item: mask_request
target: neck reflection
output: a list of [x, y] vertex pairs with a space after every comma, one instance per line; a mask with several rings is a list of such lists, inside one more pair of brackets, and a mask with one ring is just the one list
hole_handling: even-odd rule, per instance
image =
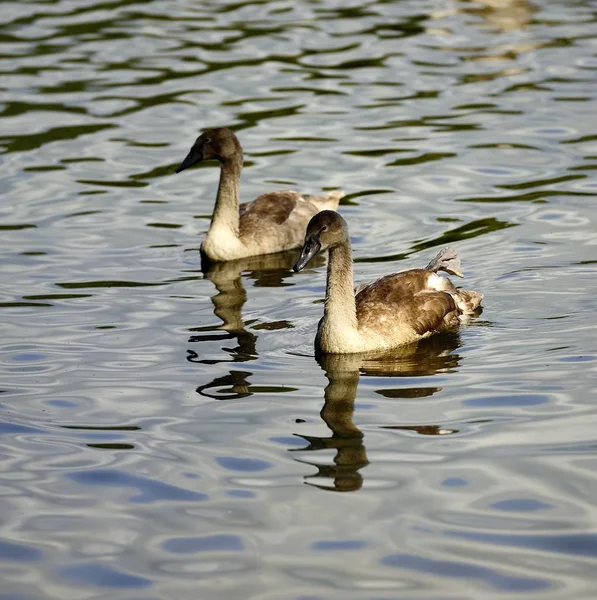
[[[299, 254], [298, 250], [291, 251], [224, 262], [212, 262], [203, 257], [202, 266], [204, 277], [213, 283], [217, 292], [211, 298], [214, 308], [214, 315], [221, 320], [222, 324], [192, 328], [188, 330], [193, 334], [189, 337], [189, 342], [194, 347], [187, 350], [187, 361], [200, 364], [211, 365], [222, 363], [237, 363], [253, 361], [258, 359], [256, 331], [288, 328], [292, 325], [285, 320], [263, 322], [243, 321], [242, 309], [247, 300], [247, 293], [243, 284], [243, 279], [253, 282], [253, 287], [280, 287], [291, 285], [285, 281], [294, 275], [292, 267]], [[216, 399], [229, 399], [242, 398], [252, 395], [251, 385], [247, 380], [253, 373], [243, 370], [230, 370], [227, 375], [217, 377], [208, 383], [195, 388], [198, 394]], [[221, 342], [220, 347], [226, 354], [225, 358], [216, 358], [213, 354], [213, 342]], [[324, 257], [316, 257], [315, 266], [319, 266], [324, 263]], [[236, 341], [236, 345], [229, 344], [229, 340]]]
[[[317, 358], [329, 381], [324, 393], [325, 402], [320, 414], [323, 420], [332, 433], [328, 438], [295, 434], [308, 442], [308, 446], [290, 451], [305, 453], [333, 449], [335, 453], [332, 464], [322, 462], [315, 453], [299, 461], [317, 468], [317, 473], [305, 477], [306, 483], [327, 491], [357, 491], [363, 486], [364, 478], [361, 470], [369, 464], [363, 434], [354, 422], [354, 411], [360, 374], [372, 377], [387, 377], [405, 378], [426, 377], [456, 369], [461, 357], [453, 352], [462, 344], [457, 333], [438, 335], [384, 354], [324, 355]], [[376, 393], [387, 398], [413, 398], [431, 396], [443, 388], [423, 385], [414, 387], [400, 387], [376, 390]], [[382, 426], [381, 429], [394, 429], [413, 430], [422, 435], [440, 435], [453, 432], [438, 425], [425, 425]]]

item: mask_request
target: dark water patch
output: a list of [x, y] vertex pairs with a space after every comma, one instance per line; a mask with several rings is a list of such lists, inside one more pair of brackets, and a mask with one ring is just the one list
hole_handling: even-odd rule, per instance
[[251, 152], [251, 156], [256, 157], [264, 157], [275, 156], [288, 155], [296, 153], [296, 150], [284, 149], [278, 149], [280, 150], [275, 150], [256, 152]]
[[136, 448], [133, 444], [123, 443], [87, 443], [86, 446], [90, 448], [98, 449], [103, 450], [132, 450]]
[[125, 288], [144, 287], [161, 286], [166, 284], [162, 282], [140, 282], [130, 281], [109, 280], [105, 281], [69, 282], [56, 283], [55, 285], [62, 288], [67, 289], [105, 288]]
[[430, 576], [480, 580], [497, 590], [515, 592], [531, 592], [545, 590], [550, 587], [550, 583], [545, 580], [527, 577], [507, 576], [494, 569], [470, 563], [432, 559], [414, 555], [404, 554], [396, 554], [382, 558], [381, 563], [387, 566], [403, 569], [423, 572]]
[[[290, 322], [286, 320], [277, 321], [266, 323], [260, 323], [251, 327], [251, 329], [256, 330], [261, 330], [274, 331], [282, 329], [292, 329], [296, 326]], [[296, 391], [292, 388], [283, 388], [287, 391]]]
[[319, 143], [319, 142], [324, 143], [338, 142], [339, 140], [335, 138], [324, 137], [306, 136], [285, 136], [281, 137], [271, 137], [270, 139], [273, 141], [281, 141], [303, 143], [308, 143], [312, 142]]
[[587, 135], [584, 135], [573, 139], [565, 140], [560, 141], [561, 144], [570, 144], [585, 143], [597, 141], [597, 134], [591, 134]]
[[[206, 278], [202, 275], [194, 275], [190, 276], [183, 276], [172, 279], [166, 280], [165, 284], [172, 283], [187, 282], [204, 280]], [[210, 327], [208, 326], [204, 328], [192, 328], [188, 331], [205, 331], [214, 330], [218, 327]]]
[[[440, 426], [441, 425], [420, 425], [398, 426], [393, 426], [381, 426], [380, 429], [384, 429], [402, 431], [411, 431], [423, 436], [442, 436], [455, 434], [461, 431], [458, 429], [452, 429]], [[416, 398], [421, 396], [412, 396]]]
[[461, 401], [466, 406], [485, 407], [512, 407], [535, 406], [549, 403], [550, 401], [548, 396], [537, 394], [514, 394], [506, 396], [497, 396], [479, 397], [474, 399]]
[[[256, 102], [260, 102], [264, 103], [284, 101], [288, 100], [288, 98], [275, 96], [273, 97], [249, 97], [232, 100], [226, 100], [221, 103], [222, 106], [242, 106], [246, 104], [251, 104]], [[273, 93], [274, 92], [279, 90], [272, 89]]]
[[314, 550], [326, 552], [348, 551], [364, 549], [367, 545], [366, 542], [358, 540], [322, 540], [312, 544], [311, 546]]
[[191, 554], [203, 552], [222, 552], [241, 551], [245, 550], [245, 546], [241, 537], [236, 535], [223, 534], [200, 537], [194, 537], [174, 538], [170, 539], [163, 543], [163, 548], [167, 551], [179, 554]]
[[541, 180], [524, 182], [513, 184], [499, 184], [495, 186], [497, 188], [519, 190], [547, 185], [551, 185], [586, 178], [586, 175], [567, 175], [565, 176], [555, 177]]
[[89, 210], [87, 211], [82, 211], [65, 215], [65, 219], [69, 218], [73, 218], [85, 216], [88, 216], [96, 214], [100, 214], [103, 212], [99, 210]]
[[92, 294], [41, 294], [37, 295], [22, 296], [24, 300], [57, 300], [76, 299], [92, 297]]
[[0, 302], [0, 308], [36, 308], [53, 307], [53, 304], [49, 303], [29, 302], [25, 302], [15, 301], [13, 302]]
[[29, 352], [25, 353], [14, 354], [11, 358], [12, 361], [21, 362], [33, 362], [43, 360], [47, 358], [47, 355], [40, 353]]
[[93, 134], [106, 129], [115, 128], [115, 124], [97, 124], [93, 125], [64, 126], [51, 128], [44, 132], [33, 134], [17, 136], [0, 136], [0, 145], [5, 147], [3, 153], [20, 152], [26, 152], [37, 149], [49, 143], [60, 141], [73, 140], [79, 137]]
[[500, 501], [491, 504], [491, 508], [502, 511], [515, 512], [533, 512], [551, 509], [552, 505], [540, 501], [535, 499], [527, 498], [514, 498]]
[[244, 128], [253, 127], [263, 120], [267, 119], [289, 117], [298, 114], [301, 109], [306, 107], [302, 104], [295, 105], [283, 108], [268, 110], [238, 113], [237, 118], [243, 122], [238, 128]]
[[[420, 386], [422, 387], [410, 388], [406, 387], [404, 388], [388, 389], [376, 390], [375, 393], [387, 398], [422, 398], [431, 396], [437, 392], [441, 391], [442, 387], [436, 387]], [[388, 426], [392, 428], [394, 426]]]
[[448, 478], [443, 481], [442, 482], [442, 486], [447, 487], [465, 487], [469, 485], [469, 483], [466, 479], [460, 478]]
[[271, 179], [267, 179], [263, 182], [281, 186], [290, 187], [295, 187], [297, 182], [289, 180]]
[[77, 483], [90, 486], [130, 488], [135, 488], [139, 491], [138, 495], [129, 498], [129, 502], [138, 503], [149, 503], [165, 501], [184, 502], [190, 502], [203, 501], [208, 499], [207, 495], [152, 479], [127, 473], [113, 469], [94, 469], [94, 470], [71, 472], [67, 476]]
[[77, 179], [77, 183], [88, 185], [111, 187], [124, 188], [139, 188], [146, 187], [148, 184], [143, 181], [139, 181], [131, 178], [131, 179], [123, 181], [96, 180], [86, 179]]
[[353, 201], [357, 198], [365, 196], [369, 196], [383, 194], [390, 194], [397, 193], [392, 189], [370, 189], [364, 190], [347, 194], [342, 198], [340, 202], [340, 206], [358, 206], [359, 204]]
[[48, 399], [47, 404], [51, 406], [55, 406], [61, 408], [74, 408], [78, 406], [79, 405], [75, 402], [70, 401], [61, 399], [56, 399], [54, 400], [49, 400]]
[[46, 165], [44, 166], [38, 166], [26, 167], [22, 170], [25, 172], [44, 172], [57, 171], [61, 171], [66, 169], [66, 167], [59, 165]]
[[44, 557], [41, 551], [30, 546], [0, 539], [0, 561], [23, 562], [38, 562]]
[[[110, 96], [103, 97], [97, 99], [108, 100], [122, 100], [134, 102], [134, 106], [130, 106], [115, 111], [104, 116], [111, 118], [123, 117], [152, 107], [163, 105], [174, 105], [179, 104], [194, 105], [191, 101], [180, 98], [178, 96], [187, 92], [181, 91], [180, 92], [152, 95], [144, 98], [138, 97], [126, 97], [122, 98]], [[111, 64], [100, 70], [111, 70]]]
[[60, 160], [61, 163], [68, 164], [74, 164], [90, 162], [104, 162], [105, 159], [98, 157], [78, 157], [74, 158], [64, 158]]
[[308, 87], [306, 86], [300, 87], [275, 87], [270, 90], [273, 92], [278, 92], [285, 93], [283, 92], [296, 93], [310, 93], [316, 96], [340, 96], [347, 95], [347, 93], [340, 90], [338, 90], [323, 88]]
[[244, 498], [248, 499], [251, 498], [255, 498], [256, 496], [255, 492], [254, 492], [247, 490], [243, 490], [236, 489], [232, 490], [227, 490], [226, 493], [229, 496], [235, 498]]
[[[154, 143], [146, 142], [141, 142], [127, 138], [112, 138], [112, 141], [117, 142], [121, 142], [128, 146], [132, 147], [147, 148], [159, 148], [168, 147], [171, 145], [166, 142], [152, 142]], [[129, 97], [125, 99], [130, 99]]]
[[80, 106], [71, 106], [58, 103], [44, 102], [26, 102], [10, 101], [4, 103], [0, 113], [0, 117], [13, 117], [22, 115], [33, 112], [62, 112], [78, 114], [87, 114], [87, 108]]
[[474, 149], [476, 148], [481, 149], [500, 149], [504, 150], [515, 149], [541, 151], [541, 148], [534, 146], [526, 144], [509, 142], [498, 142], [494, 143], [472, 144], [467, 147]]
[[221, 466], [228, 470], [243, 472], [261, 472], [273, 467], [273, 463], [259, 459], [243, 458], [228, 456], [221, 456], [216, 458], [216, 462]]
[[168, 229], [178, 229], [182, 227], [183, 226], [179, 224], [169, 223], [161, 223], [155, 222], [153, 223], [147, 223], [146, 226], [149, 227]]
[[102, 588], [117, 589], [134, 589], [151, 587], [153, 585], [150, 579], [129, 574], [110, 566], [97, 563], [83, 563], [62, 568], [59, 572], [61, 577], [75, 584], [82, 585], [89, 585]]
[[594, 362], [597, 358], [595, 355], [582, 355], [578, 356], [568, 356], [558, 359], [562, 362], [579, 363]]
[[386, 167], [402, 166], [420, 164], [436, 161], [457, 156], [457, 153], [447, 152], [436, 152], [434, 153], [425, 153], [416, 157], [400, 159], [395, 160], [385, 164]]
[[591, 164], [589, 165], [581, 165], [567, 168], [569, 169], [567, 170], [574, 171], [590, 171], [597, 170], [597, 164]]
[[48, 433], [43, 430], [38, 428], [0, 421], [0, 435], [11, 435], [30, 434], [34, 434], [38, 435]]
[[562, 196], [579, 197], [592, 197], [596, 194], [588, 192], [548, 190], [542, 190], [523, 194], [504, 196], [474, 197], [456, 199], [457, 202], [492, 203], [525, 202], [547, 203], [548, 199]]
[[410, 152], [410, 149], [390, 148], [384, 149], [361, 150], [353, 151], [343, 151], [343, 154], [355, 156], [370, 157], [375, 157], [384, 156], [387, 154], [392, 154], [404, 152]]
[[[154, 178], [171, 176], [175, 174], [175, 170], [179, 163], [173, 163], [175, 164], [161, 165], [153, 168], [147, 171], [141, 173], [137, 173], [130, 176], [130, 180], [138, 182], [143, 182]], [[244, 165], [249, 166], [249, 161], [245, 161]], [[211, 165], [207, 165], [208, 169]], [[144, 185], [148, 185], [145, 182]]]
[[269, 440], [275, 443], [279, 444], [284, 447], [293, 446], [302, 446], [302, 441], [295, 437], [287, 436], [277, 436], [275, 437], [270, 437]]
[[256, 385], [252, 385], [248, 388], [251, 393], [256, 394], [274, 394], [294, 392], [298, 391], [298, 388], [295, 388], [283, 386], [274, 386]]
[[537, 84], [538, 83], [522, 83], [510, 86], [504, 89], [501, 93], [504, 94], [514, 92], [522, 92], [520, 91], [529, 92], [545, 92], [554, 91], [549, 86]]
[[589, 102], [593, 100], [591, 97], [587, 96], [574, 96], [576, 97], [568, 96], [562, 96], [560, 97], [555, 97], [554, 96], [553, 101], [558, 102]]
[[597, 533], [587, 533], [551, 535], [545, 534], [498, 534], [485, 532], [481, 533], [473, 532], [453, 531], [455, 532], [446, 532], [447, 536], [490, 544], [496, 544], [536, 550], [543, 552], [595, 558], [597, 554]]
[[139, 431], [142, 429], [140, 426], [128, 425], [101, 426], [84, 425], [62, 425], [61, 428], [74, 430], [95, 431], [115, 431], [119, 432], [124, 431]]
[[37, 225], [33, 224], [19, 224], [1, 225], [0, 223], [0, 231], [4, 231], [21, 230], [26, 229], [37, 228]]

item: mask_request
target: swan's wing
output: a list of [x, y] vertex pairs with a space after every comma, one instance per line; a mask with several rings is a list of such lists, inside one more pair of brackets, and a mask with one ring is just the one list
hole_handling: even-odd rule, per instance
[[414, 296], [407, 304], [405, 309], [408, 313], [407, 320], [419, 335], [424, 335], [458, 323], [458, 310], [455, 302], [452, 296], [446, 292], [436, 291], [425, 291]]
[[[283, 190], [263, 194], [252, 202], [239, 205], [240, 224], [241, 232], [261, 226], [276, 225], [283, 225], [291, 227], [305, 228], [312, 216], [325, 209], [335, 209], [345, 193], [337, 190], [322, 196], [302, 196], [293, 190]], [[301, 237], [305, 232], [301, 231]]]
[[281, 225], [289, 219], [302, 198], [295, 191], [278, 191], [261, 195], [257, 199], [252, 202], [244, 204], [239, 207], [241, 235], [248, 230], [254, 230], [272, 225]]
[[453, 298], [449, 293], [432, 289], [428, 287], [430, 273], [421, 268], [385, 276], [359, 290], [355, 296], [359, 328], [377, 331], [387, 331], [399, 328], [410, 328], [420, 335], [436, 330], [451, 323], [457, 316], [457, 309]]
[[366, 284], [362, 284], [357, 288], [356, 293], [357, 310], [360, 305], [364, 306], [372, 303], [393, 305], [400, 303], [402, 299], [408, 296], [412, 296], [417, 293], [426, 289], [428, 284], [430, 273], [423, 269], [413, 269], [381, 277], [372, 283]]

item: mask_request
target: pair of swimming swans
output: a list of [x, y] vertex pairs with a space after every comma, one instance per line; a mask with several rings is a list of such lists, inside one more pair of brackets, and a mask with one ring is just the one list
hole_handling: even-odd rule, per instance
[[335, 210], [344, 194], [340, 191], [333, 191], [324, 196], [302, 196], [292, 190], [266, 193], [250, 203], [239, 204], [239, 184], [243, 161], [242, 148], [235, 134], [228, 128], [209, 129], [199, 136], [178, 168], [177, 173], [205, 160], [217, 160], [222, 165], [214, 213], [208, 232], [201, 245], [202, 254], [210, 261], [226, 261], [282, 251], [303, 246], [301, 254], [293, 267], [298, 273], [319, 253], [329, 250], [325, 307], [315, 340], [316, 349], [324, 353], [345, 354], [388, 350], [454, 327], [480, 306], [483, 295], [472, 291], [458, 290], [450, 280], [437, 274], [439, 270], [462, 277], [460, 262], [455, 251], [449, 248], [442, 251], [423, 269], [414, 269], [388, 275], [354, 290], [353, 283], [352, 251], [346, 222]]

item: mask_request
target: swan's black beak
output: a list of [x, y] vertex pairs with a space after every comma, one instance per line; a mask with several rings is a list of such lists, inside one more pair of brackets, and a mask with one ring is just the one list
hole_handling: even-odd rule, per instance
[[320, 252], [322, 247], [319, 239], [320, 231], [306, 240], [300, 256], [293, 266], [294, 273], [302, 270], [307, 265], [310, 260]]
[[202, 149], [195, 146], [193, 146], [188, 154], [179, 166], [177, 167], [175, 172], [178, 173], [202, 161], [203, 159], [203, 153]]

